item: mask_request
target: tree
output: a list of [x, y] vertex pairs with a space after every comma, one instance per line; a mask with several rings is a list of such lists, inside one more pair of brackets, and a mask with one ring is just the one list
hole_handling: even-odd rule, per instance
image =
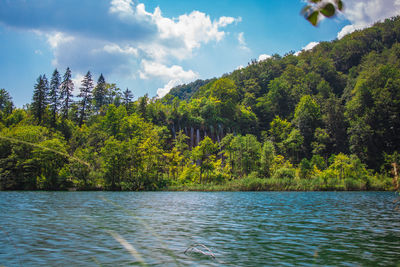
[[147, 106], [149, 101], [148, 94], [145, 94], [143, 97], [139, 98], [139, 100], [138, 113], [143, 117], [141, 118], [147, 119]]
[[57, 111], [60, 105], [60, 92], [61, 78], [59, 73], [57, 69], [55, 69], [52, 75], [51, 81], [50, 83], [49, 100], [51, 112], [51, 123], [54, 128], [56, 121], [56, 119]]
[[68, 118], [68, 114], [70, 106], [72, 102], [72, 97], [73, 97], [72, 93], [74, 89], [74, 85], [71, 79], [71, 71], [69, 67], [68, 67], [65, 72], [61, 86], [60, 98], [62, 103], [61, 104], [61, 109], [62, 115], [64, 119]]
[[97, 84], [93, 91], [94, 106], [96, 111], [99, 111], [101, 108], [106, 102], [107, 93], [106, 82], [104, 77], [103, 74], [101, 74], [98, 79]]
[[205, 171], [208, 175], [210, 171], [212, 171], [214, 165], [212, 164], [215, 159], [215, 156], [213, 155], [216, 151], [217, 150], [217, 146], [209, 137], [205, 137], [199, 144], [199, 145], [192, 150], [192, 156], [193, 160], [198, 162], [200, 166], [200, 176], [199, 180], [201, 184], [203, 182], [202, 177], [202, 175]]
[[275, 155], [275, 150], [274, 146], [272, 142], [267, 140], [263, 145], [261, 153], [260, 162], [260, 174], [264, 177], [271, 177], [271, 171]]
[[80, 113], [79, 126], [81, 126], [86, 118], [88, 111], [90, 108], [90, 104], [92, 96], [93, 82], [90, 71], [88, 71], [82, 81], [82, 85], [80, 88], [80, 94], [77, 96], [81, 97], [80, 106]]
[[49, 91], [48, 83], [47, 79], [45, 75], [40, 75], [38, 78], [34, 88], [33, 99], [31, 108], [34, 116], [37, 120], [39, 125], [41, 124], [44, 116], [46, 107], [48, 103], [48, 89]]
[[311, 149], [311, 143], [314, 138], [314, 132], [317, 127], [321, 124], [321, 114], [319, 105], [316, 102], [310, 95], [304, 95], [300, 100], [300, 101], [296, 107], [295, 112], [294, 119], [294, 123], [300, 131], [300, 132], [304, 139], [304, 147], [306, 156], [310, 155]]
[[12, 113], [13, 108], [13, 104], [12, 99], [8, 92], [4, 89], [0, 89], [0, 110], [3, 112], [8, 115]]
[[125, 106], [126, 109], [128, 110], [129, 107], [132, 102], [132, 100], [134, 97], [133, 93], [132, 92], [132, 91], [127, 88], [126, 89], [123, 93], [123, 102]]
[[125, 175], [128, 167], [128, 157], [129, 155], [126, 144], [127, 143], [116, 140], [112, 135], [105, 143], [103, 148], [101, 149], [102, 161], [102, 167], [104, 172], [106, 187], [112, 190], [121, 190], [121, 182]]

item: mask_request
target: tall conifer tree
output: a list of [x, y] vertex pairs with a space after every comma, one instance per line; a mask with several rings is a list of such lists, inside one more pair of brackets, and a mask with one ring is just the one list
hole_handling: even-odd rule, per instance
[[61, 78], [59, 73], [57, 69], [55, 69], [52, 75], [52, 76], [50, 84], [49, 99], [51, 111], [51, 123], [54, 128], [55, 125], [57, 112], [60, 106], [60, 92]]
[[123, 93], [123, 101], [126, 109], [128, 110], [128, 108], [130, 104], [131, 103], [134, 96], [133, 95], [132, 91], [127, 88]]
[[98, 79], [96, 87], [93, 91], [93, 96], [95, 104], [95, 110], [98, 111], [99, 111], [104, 104], [106, 104], [106, 99], [107, 93], [106, 82], [104, 77], [102, 73]]
[[46, 107], [48, 103], [48, 94], [49, 88], [48, 81], [45, 75], [40, 75], [37, 80], [37, 83], [35, 84], [32, 104], [31, 108], [34, 116], [37, 120], [39, 125], [42, 123]]
[[80, 115], [79, 126], [81, 126], [86, 117], [88, 112], [90, 108], [90, 104], [92, 97], [92, 91], [94, 86], [93, 83], [92, 77], [90, 72], [89, 70], [83, 79], [81, 84], [79, 97], [81, 97], [80, 104]]
[[65, 119], [69, 116], [68, 115], [69, 108], [73, 100], [72, 99], [73, 95], [72, 94], [73, 88], [74, 90], [74, 85], [71, 79], [71, 71], [69, 67], [68, 67], [65, 72], [61, 86], [60, 98], [61, 102], [61, 110], [63, 118]]

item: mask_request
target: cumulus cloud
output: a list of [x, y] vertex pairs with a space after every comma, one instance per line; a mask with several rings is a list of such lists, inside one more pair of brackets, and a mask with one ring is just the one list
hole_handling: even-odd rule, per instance
[[110, 4], [110, 0], [83, 1], [79, 0], [68, 0], [66, 4], [58, 0], [35, 1], [17, 0], [10, 1], [0, 1], [0, 23], [10, 26], [28, 30], [39, 30], [43, 32], [61, 32], [70, 36], [82, 36], [87, 38], [104, 39], [112, 41], [148, 40], [157, 34], [157, 30], [156, 25], [146, 22], [132, 15], [129, 20], [120, 18], [126, 18], [126, 15], [130, 13], [129, 8], [133, 11], [132, 4], [130, 0], [113, 0]]
[[346, 26], [338, 33], [337, 38], [340, 39], [346, 35], [356, 30], [362, 29], [367, 27], [371, 25], [375, 22], [390, 17], [395, 16], [400, 14], [400, 0], [362, 0], [364, 1], [356, 0], [346, 0], [345, 3], [345, 8], [343, 14], [343, 16], [351, 22], [351, 25]]
[[174, 87], [179, 85], [183, 83], [180, 79], [172, 79], [174, 80], [170, 80], [164, 87], [160, 88], [157, 89], [157, 98], [161, 98], [168, 94], [170, 90]]
[[138, 4], [136, 10], [139, 17], [146, 18], [152, 21], [157, 27], [159, 33], [155, 40], [149, 45], [147, 44], [141, 44], [139, 47], [153, 58], [160, 61], [166, 58], [168, 55], [181, 60], [191, 56], [193, 50], [200, 47], [202, 44], [206, 44], [212, 41], [218, 42], [223, 39], [226, 33], [221, 28], [240, 20], [240, 18], [226, 17], [224, 16], [212, 21], [210, 17], [204, 13], [197, 11], [193, 11], [189, 14], [180, 15], [178, 18], [168, 18], [163, 16], [160, 8], [158, 7], [151, 13], [146, 11], [144, 4]]
[[179, 79], [185, 81], [190, 81], [198, 77], [198, 74], [191, 70], [185, 71], [181, 66], [175, 65], [169, 67], [160, 63], [152, 61], [143, 60], [142, 63], [143, 70], [140, 73], [140, 78], [145, 79], [152, 77], [157, 77], [165, 80], [174, 79]]
[[61, 32], [56, 32], [52, 33], [49, 33], [45, 34], [48, 42], [51, 47], [51, 48], [55, 49], [61, 44], [69, 42], [74, 40], [74, 37], [70, 36], [67, 35]]
[[317, 44], [318, 46], [319, 42], [312, 42], [308, 43], [304, 48], [303, 46], [302, 50], [307, 51], [313, 49]]
[[260, 56], [259, 54], [258, 61], [262, 61], [267, 59], [270, 58], [271, 58], [271, 56], [266, 54], [261, 54]]
[[130, 0], [112, 0], [111, 2], [111, 6], [109, 10], [110, 13], [115, 13], [121, 16], [121, 18], [132, 16], [134, 14], [133, 7], [133, 2]]
[[134, 48], [135, 47], [126, 46], [123, 48], [122, 48], [117, 44], [108, 44], [103, 47], [103, 49], [104, 51], [111, 54], [124, 54], [137, 56], [138, 54], [138, 49]]
[[301, 52], [310, 50], [312, 49], [320, 43], [318, 42], [311, 42], [306, 45], [307, 46], [302, 47], [302, 49], [294, 54], [294, 55], [298, 56]]
[[[145, 5], [131, 0], [102, 0], [90, 1], [68, 0], [68, 5], [64, 5], [56, 0], [47, 0], [39, 5], [34, 1], [15, 0], [11, 1], [0, 1], [0, 24], [32, 31], [45, 38], [54, 55], [53, 65], [61, 69], [68, 67], [79, 73], [84, 73], [88, 70], [110, 74], [116, 73], [128, 77], [133, 77], [137, 74], [141, 79], [156, 78], [165, 81], [179, 81], [186, 82], [198, 77], [198, 74], [191, 70], [184, 70], [178, 62], [191, 58], [195, 50], [208, 43], [221, 41], [226, 35], [224, 28], [231, 24], [240, 22], [242, 18], [236, 18], [225, 16], [214, 18], [200, 11], [196, 11], [173, 18], [165, 17], [158, 6], [153, 12], [147, 11]], [[245, 44], [243, 33], [238, 38]], [[58, 12], [61, 5], [64, 12]]]

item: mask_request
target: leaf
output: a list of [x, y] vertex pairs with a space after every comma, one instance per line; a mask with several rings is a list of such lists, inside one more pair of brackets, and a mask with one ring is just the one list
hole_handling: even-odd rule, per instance
[[320, 11], [324, 16], [329, 17], [333, 17], [331, 16], [335, 15], [335, 6], [331, 3], [329, 3], [325, 5]]
[[320, 0], [310, 0], [310, 2], [314, 3], [318, 3], [322, 1]]
[[307, 18], [307, 19], [312, 25], [316, 26], [318, 22], [319, 11], [318, 13], [318, 11], [315, 11], [311, 13]]
[[342, 11], [343, 9], [343, 4], [342, 0], [337, 0], [337, 7], [339, 11]]

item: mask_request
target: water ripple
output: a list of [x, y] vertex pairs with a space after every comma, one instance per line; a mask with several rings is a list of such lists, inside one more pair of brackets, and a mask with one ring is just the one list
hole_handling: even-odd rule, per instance
[[[154, 266], [290, 266], [297, 265], [352, 266], [356, 265], [381, 266], [396, 265], [400, 263], [400, 213], [395, 211], [393, 201], [397, 197], [394, 193], [384, 192], [227, 192], [215, 193], [191, 192], [0, 192], [0, 265], [11, 266], [120, 266], [145, 263]], [[202, 243], [212, 250], [217, 259], [182, 254], [193, 243]], [[139, 260], [131, 255], [121, 243], [110, 235], [110, 230], [122, 237], [140, 255]]]

